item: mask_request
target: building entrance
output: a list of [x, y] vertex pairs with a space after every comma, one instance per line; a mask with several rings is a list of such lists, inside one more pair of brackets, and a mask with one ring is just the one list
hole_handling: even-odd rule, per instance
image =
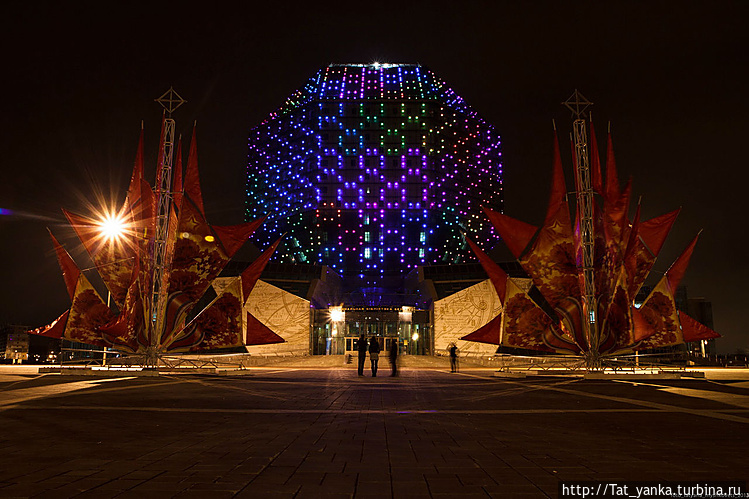
[[312, 355], [324, 355], [357, 354], [358, 338], [363, 334], [370, 340], [376, 338], [383, 352], [387, 352], [393, 341], [398, 341], [400, 354], [423, 355], [430, 355], [433, 350], [432, 327], [428, 310], [418, 310], [411, 307], [393, 308], [354, 308], [336, 307], [322, 310], [315, 310], [312, 328]]

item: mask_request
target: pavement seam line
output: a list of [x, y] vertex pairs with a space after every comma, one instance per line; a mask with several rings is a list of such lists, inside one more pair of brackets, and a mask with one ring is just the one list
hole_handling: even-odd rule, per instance
[[[712, 410], [690, 409], [672, 405], [620, 397], [597, 394], [575, 390], [550, 386], [543, 386], [542, 389], [559, 392], [563, 393], [619, 402], [633, 405], [637, 405], [661, 410], [665, 412], [678, 412], [724, 420], [745, 424], [749, 424], [749, 419], [730, 415], [718, 411]], [[522, 383], [504, 379], [502, 381], [522, 386]], [[466, 376], [478, 377], [480, 376], [469, 374], [463, 374]]]

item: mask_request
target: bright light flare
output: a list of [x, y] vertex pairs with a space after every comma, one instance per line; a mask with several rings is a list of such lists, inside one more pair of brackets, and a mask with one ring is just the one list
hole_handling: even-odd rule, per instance
[[399, 320], [402, 322], [411, 322], [414, 309], [414, 307], [405, 306], [404, 305], [399, 313]]
[[331, 322], [337, 323], [338, 322], [343, 322], [345, 319], [345, 313], [341, 305], [336, 307], [329, 307], [329, 314]]
[[127, 229], [127, 225], [124, 219], [110, 214], [105, 217], [99, 224], [101, 233], [106, 239], [113, 240], [120, 239], [125, 233]]

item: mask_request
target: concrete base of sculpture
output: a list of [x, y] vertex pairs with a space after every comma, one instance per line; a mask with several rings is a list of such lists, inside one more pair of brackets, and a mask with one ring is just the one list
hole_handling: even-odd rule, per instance
[[[218, 368], [214, 367], [168, 367], [162, 366], [156, 369], [150, 368], [132, 367], [66, 366], [58, 367], [39, 367], [39, 374], [57, 374], [69, 376], [121, 377], [126, 376], [154, 376], [176, 374], [220, 374]], [[242, 371], [231, 369], [232, 373]]]
[[684, 378], [701, 379], [705, 379], [705, 373], [700, 371], [665, 370], [651, 371], [597, 371], [587, 372], [583, 370], [565, 369], [551, 369], [541, 370], [537, 369], [523, 370], [511, 370], [507, 369], [494, 372], [491, 376], [503, 378], [525, 378], [530, 376], [549, 377], [558, 376], [573, 377], [577, 377], [585, 379], [598, 380], [632, 381], [639, 380], [657, 380], [680, 379]]
[[38, 372], [41, 374], [58, 374], [70, 376], [85, 376], [108, 377], [139, 376], [157, 376], [160, 374], [159, 370], [142, 368], [138, 367], [126, 368], [112, 368], [102, 367], [80, 366], [58, 366], [54, 367], [40, 367]]
[[663, 380], [689, 378], [705, 378], [705, 372], [689, 371], [672, 371], [663, 370], [655, 372], [587, 372], [583, 375], [584, 379], [627, 381], [640, 380]]
[[492, 374], [494, 377], [507, 378], [526, 378], [527, 374], [525, 372], [501, 371], [497, 371]]

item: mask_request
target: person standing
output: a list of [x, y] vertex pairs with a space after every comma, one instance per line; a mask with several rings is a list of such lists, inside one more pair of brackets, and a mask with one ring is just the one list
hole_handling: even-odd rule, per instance
[[367, 351], [367, 340], [364, 334], [361, 334], [359, 338], [357, 343], [358, 359], [358, 375], [363, 376], [364, 367]]
[[381, 350], [379, 342], [376, 337], [371, 337], [369, 343], [369, 350], [371, 366], [372, 373], [372, 377], [376, 377], [378, 368], [379, 354]]
[[391, 366], [391, 376], [398, 376], [397, 360], [399, 347], [397, 338], [391, 339], [389, 354], [389, 359]]
[[458, 372], [458, 349], [456, 343], [451, 343], [449, 348], [449, 352], [451, 368], [451, 372]]

